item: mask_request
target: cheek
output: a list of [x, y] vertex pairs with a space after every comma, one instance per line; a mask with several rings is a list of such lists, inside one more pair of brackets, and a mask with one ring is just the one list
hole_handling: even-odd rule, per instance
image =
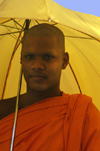
[[53, 78], [57, 78], [58, 79], [60, 77], [61, 73], [62, 65], [57, 63], [54, 64], [49, 67], [49, 75], [52, 75]]
[[29, 66], [27, 66], [23, 64], [22, 63], [22, 68], [24, 77], [26, 78], [28, 76], [29, 70]]

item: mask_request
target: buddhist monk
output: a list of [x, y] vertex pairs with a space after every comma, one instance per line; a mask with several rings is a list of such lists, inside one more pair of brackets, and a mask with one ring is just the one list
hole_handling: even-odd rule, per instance
[[[69, 56], [67, 52], [65, 53], [64, 35], [62, 31], [56, 27], [52, 25], [46, 24], [41, 24], [33, 27], [28, 30], [25, 34], [23, 39], [21, 55], [21, 61], [24, 77], [26, 81], [27, 86], [27, 90], [25, 94], [20, 95], [18, 116], [14, 144], [13, 151], [100, 151], [100, 113], [93, 103], [91, 97], [84, 95], [80, 94], [76, 94], [72, 95], [66, 94], [60, 90], [60, 83], [61, 71], [65, 69], [69, 62]], [[14, 116], [15, 108], [16, 97], [0, 101], [0, 151], [9, 151], [11, 142], [12, 133]]]

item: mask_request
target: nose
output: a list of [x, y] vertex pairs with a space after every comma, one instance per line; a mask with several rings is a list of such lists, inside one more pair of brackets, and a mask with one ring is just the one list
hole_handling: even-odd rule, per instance
[[36, 59], [32, 62], [31, 69], [34, 70], [44, 70], [44, 61], [43, 63], [42, 59], [38, 58]]

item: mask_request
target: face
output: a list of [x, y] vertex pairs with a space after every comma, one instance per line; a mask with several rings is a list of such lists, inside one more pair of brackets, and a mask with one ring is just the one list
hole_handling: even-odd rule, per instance
[[59, 84], [60, 80], [61, 72], [63, 61], [63, 53], [59, 49], [57, 45], [57, 41], [56, 36], [55, 36], [51, 38], [43, 36], [44, 37], [34, 37], [26, 36], [23, 44], [22, 49], [21, 59], [24, 76], [25, 79], [27, 84], [27, 89], [30, 89], [34, 91], [42, 92], [47, 90], [56, 88], [57, 89], [59, 88]]

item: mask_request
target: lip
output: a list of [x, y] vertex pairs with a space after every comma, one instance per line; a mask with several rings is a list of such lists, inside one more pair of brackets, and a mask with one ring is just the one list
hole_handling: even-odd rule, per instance
[[42, 75], [30, 75], [30, 79], [31, 77], [34, 81], [38, 81], [46, 78], [46, 76]]

